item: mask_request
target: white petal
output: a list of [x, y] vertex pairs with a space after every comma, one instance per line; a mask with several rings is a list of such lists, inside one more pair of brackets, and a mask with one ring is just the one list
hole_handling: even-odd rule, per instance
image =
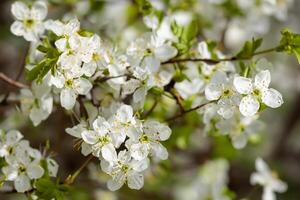
[[83, 95], [87, 95], [92, 88], [93, 87], [90, 81], [86, 79], [82, 78], [74, 80], [74, 87], [79, 94]]
[[34, 127], [35, 126], [39, 125], [42, 120], [46, 118], [44, 117], [47, 117], [48, 113], [43, 110], [36, 108], [38, 107], [33, 107], [29, 115], [30, 118], [33, 123]]
[[37, 34], [35, 33], [37, 32], [31, 31], [26, 31], [23, 36], [24, 36], [24, 39], [31, 42], [35, 42], [39, 40], [39, 38]]
[[268, 173], [270, 170], [268, 166], [262, 158], [257, 158], [255, 162], [256, 170], [259, 172], [264, 173]]
[[239, 149], [241, 149], [245, 147], [247, 143], [248, 139], [247, 135], [243, 133], [239, 133], [238, 135], [232, 137], [232, 143], [234, 147], [234, 148]]
[[29, 17], [29, 9], [27, 5], [22, 2], [18, 1], [14, 3], [13, 3], [11, 7], [11, 11], [14, 16], [19, 20], [23, 20]]
[[97, 66], [96, 62], [92, 61], [88, 63], [84, 63], [82, 69], [84, 73], [84, 75], [88, 76], [86, 77], [91, 77], [95, 72], [97, 68]]
[[235, 108], [229, 105], [223, 105], [225, 106], [221, 106], [219, 110], [216, 112], [223, 117], [225, 119], [229, 119], [233, 116], [235, 109]]
[[251, 79], [239, 76], [240, 77], [235, 77], [233, 82], [234, 86], [239, 93], [242, 94], [248, 94], [252, 91], [253, 87]]
[[150, 149], [148, 149], [146, 144], [136, 143], [138, 144], [132, 144], [130, 147], [131, 156], [135, 159], [139, 161], [144, 159], [148, 156], [149, 150]]
[[257, 112], [259, 109], [260, 105], [256, 98], [254, 96], [250, 95], [249, 95], [245, 97], [241, 100], [239, 107], [239, 109], [242, 114], [247, 117], [254, 116]]
[[40, 21], [46, 18], [47, 14], [47, 6], [45, 2], [41, 1], [38, 1], [34, 3], [31, 9], [31, 17], [34, 19], [40, 20]]
[[66, 38], [62, 38], [56, 41], [55, 42], [55, 46], [56, 46], [58, 50], [62, 52], [66, 50], [67, 43], [67, 39]]
[[160, 67], [160, 60], [154, 56], [148, 56], [144, 58], [143, 61], [143, 65], [147, 67], [146, 68], [148, 71], [149, 72], [155, 73], [158, 72], [158, 71]]
[[30, 165], [27, 168], [27, 173], [30, 179], [37, 179], [43, 176], [44, 172], [44, 170], [41, 166], [34, 164]]
[[119, 189], [123, 186], [124, 182], [119, 182], [115, 181], [112, 179], [107, 182], [107, 186], [110, 191], [115, 191]]
[[111, 162], [117, 160], [117, 154], [116, 150], [112, 144], [110, 143], [102, 147], [101, 154], [102, 152], [102, 157], [109, 162]]
[[7, 180], [11, 181], [16, 179], [18, 175], [18, 169], [14, 167], [7, 165], [9, 166], [4, 166], [2, 169], [3, 174], [5, 175], [6, 180]]
[[151, 143], [152, 147], [151, 148], [153, 149], [151, 149], [153, 153], [154, 158], [161, 160], [166, 160], [168, 157], [168, 152], [166, 148], [161, 144], [157, 142], [155, 142]]
[[264, 187], [263, 193], [262, 200], [276, 200], [276, 198], [275, 194], [271, 188], [267, 187], [265, 189]]
[[94, 131], [92, 131], [86, 130], [81, 133], [82, 138], [86, 143], [91, 144], [95, 144], [98, 140], [99, 136], [98, 138], [99, 135]]
[[156, 29], [158, 27], [159, 23], [159, 22], [158, 18], [154, 15], [146, 15], [148, 16], [144, 16], [143, 19], [144, 24], [149, 28], [154, 29]]
[[260, 89], [268, 88], [271, 81], [271, 76], [269, 70], [265, 70], [260, 72], [255, 76], [255, 81], [254, 83], [255, 87], [259, 88]]
[[102, 117], [98, 116], [96, 120], [95, 119], [93, 123], [92, 126], [93, 124], [93, 128], [100, 136], [104, 136], [108, 133], [109, 129], [109, 125], [110, 126], [108, 122]]
[[144, 178], [142, 174], [138, 173], [132, 173], [128, 175], [128, 186], [129, 188], [138, 190], [142, 188], [144, 184]]
[[81, 153], [85, 156], [90, 155], [88, 154], [92, 153], [92, 149], [90, 145], [84, 142], [83, 142], [81, 146]]
[[19, 22], [20, 21], [16, 21], [11, 25], [10, 29], [13, 34], [19, 36], [23, 36], [25, 34], [26, 30], [23, 23]]
[[272, 186], [273, 186], [274, 191], [281, 193], [286, 192], [286, 191], [288, 187], [286, 183], [280, 180], [276, 180], [273, 184]]
[[210, 51], [209, 53], [208, 47], [206, 42], [200, 42], [198, 45], [198, 51], [202, 59], [203, 58], [210, 58], [211, 56]]
[[76, 99], [77, 97], [73, 89], [64, 89], [61, 91], [60, 98], [61, 104], [65, 109], [69, 110], [73, 108], [76, 102]]
[[161, 141], [165, 141], [165, 140], [169, 139], [170, 136], [172, 131], [167, 125], [162, 124], [158, 127], [157, 128], [157, 132], [158, 130], [159, 137]]
[[17, 191], [17, 192], [24, 193], [26, 191], [30, 190], [31, 188], [30, 180], [29, 177], [28, 177], [24, 175], [20, 175], [14, 182], [14, 186]]
[[170, 59], [176, 56], [177, 54], [177, 49], [175, 47], [168, 45], [163, 45], [159, 47], [154, 50], [155, 52], [155, 56], [162, 62], [168, 61]]
[[272, 108], [277, 108], [279, 107], [283, 104], [283, 100], [282, 96], [277, 90], [273, 89], [267, 89], [269, 90], [265, 90], [262, 94], [262, 102], [266, 104], [268, 106]]
[[119, 121], [123, 123], [127, 123], [128, 122], [132, 119], [133, 115], [133, 110], [131, 106], [127, 105], [122, 105], [117, 111], [116, 115]]
[[59, 166], [57, 162], [54, 160], [50, 158], [47, 158], [47, 166], [49, 174], [49, 176], [54, 177], [58, 176], [57, 175], [58, 170]]
[[81, 138], [81, 134], [85, 129], [83, 125], [81, 124], [79, 124], [71, 128], [66, 128], [66, 132], [71, 135], [77, 138]]
[[14, 144], [21, 140], [23, 137], [23, 136], [19, 131], [15, 130], [10, 130], [12, 131], [8, 131], [6, 135], [6, 143], [9, 144]]
[[139, 88], [134, 92], [133, 96], [133, 100], [135, 103], [142, 102], [143, 102], [147, 94], [147, 88], [145, 87], [141, 87]]
[[261, 174], [256, 172], [254, 173], [252, 173], [250, 177], [250, 183], [253, 185], [257, 184], [262, 185], [264, 185], [265, 181], [265, 177]]
[[149, 159], [147, 158], [145, 159], [144, 159], [140, 161], [134, 161], [132, 162], [132, 166], [133, 170], [135, 170], [137, 172], [142, 172], [146, 170], [149, 166]]
[[216, 84], [210, 83], [212, 84], [208, 84], [205, 89], [205, 95], [207, 99], [208, 100], [210, 101], [219, 99], [222, 94], [222, 85], [218, 84]]

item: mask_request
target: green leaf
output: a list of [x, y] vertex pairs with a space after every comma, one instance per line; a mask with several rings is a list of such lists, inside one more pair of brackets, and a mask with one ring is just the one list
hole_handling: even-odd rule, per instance
[[252, 57], [257, 49], [261, 46], [263, 40], [261, 39], [263, 38], [255, 39], [254, 38], [250, 41], [246, 41], [243, 47], [236, 56], [237, 58], [242, 59], [247, 59]]
[[91, 32], [86, 30], [79, 30], [78, 33], [80, 36], [85, 37], [90, 37], [94, 35], [95, 34]]
[[193, 40], [197, 36], [198, 32], [198, 24], [196, 20], [193, 20], [184, 28], [182, 36], [182, 40], [186, 42], [187, 43], [188, 43]]
[[243, 12], [234, 0], [227, 0], [225, 1], [220, 5], [222, 9], [223, 9], [226, 16], [229, 17], [240, 16], [244, 16], [244, 13]]
[[281, 32], [282, 36], [282, 37], [280, 41], [280, 45], [276, 50], [279, 52], [284, 52], [291, 55], [294, 54], [296, 57], [299, 63], [300, 63], [300, 34], [293, 33], [287, 29], [285, 29]]
[[41, 200], [49, 200], [54, 199], [59, 200], [63, 200], [68, 190], [68, 189], [66, 186], [57, 184], [50, 179], [48, 178], [41, 178], [43, 179], [38, 179], [36, 182], [36, 190], [37, 188], [36, 194], [39, 198]]
[[26, 78], [30, 81], [37, 80], [37, 82], [42, 82], [43, 79], [46, 74], [56, 66], [57, 59], [50, 59], [48, 58], [43, 60], [32, 69], [26, 73]]

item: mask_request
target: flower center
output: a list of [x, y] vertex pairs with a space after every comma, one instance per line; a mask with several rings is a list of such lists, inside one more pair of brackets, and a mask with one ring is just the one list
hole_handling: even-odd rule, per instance
[[148, 143], [150, 139], [149, 138], [146, 134], [144, 134], [140, 137], [139, 141], [142, 143]]
[[66, 80], [65, 83], [66, 87], [72, 87], [73, 83], [74, 82], [70, 79], [68, 80]]
[[34, 20], [30, 19], [25, 19], [27, 20], [23, 20], [25, 21], [23, 22], [25, 27], [28, 28], [32, 28], [32, 27], [34, 24]]
[[253, 95], [259, 97], [261, 94], [260, 90], [256, 89], [253, 90]]

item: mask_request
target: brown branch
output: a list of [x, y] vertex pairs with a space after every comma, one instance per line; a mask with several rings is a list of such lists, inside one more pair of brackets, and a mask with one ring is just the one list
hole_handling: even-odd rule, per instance
[[187, 114], [194, 111], [199, 109], [209, 104], [216, 102], [217, 101], [212, 101], [205, 103], [197, 106], [193, 108], [187, 110], [183, 110], [185, 111], [168, 119], [165, 121], [169, 122], [182, 117]]
[[143, 119], [147, 118], [154, 110], [158, 104], [158, 100], [155, 100], [155, 101], [152, 106], [149, 110], [150, 111], [148, 111], [144, 114]]
[[205, 58], [188, 58], [176, 59], [172, 59], [162, 63], [163, 64], [172, 64], [186, 62], [203, 62], [208, 64], [213, 65], [217, 64], [221, 62], [234, 61], [248, 60], [253, 58], [255, 56], [272, 52], [277, 50], [278, 47], [273, 47], [275, 48], [272, 48], [256, 52], [251, 55], [252, 56], [246, 57], [240, 57], [234, 56], [226, 58], [215, 59]]
[[0, 79], [9, 84], [10, 85], [11, 85], [17, 88], [28, 88], [29, 86], [14, 80], [5, 75], [4, 73], [0, 72]]
[[178, 94], [171, 90], [170, 93], [174, 98], [179, 108], [181, 113], [185, 112], [185, 110], [182, 104], [182, 102], [181, 98]]

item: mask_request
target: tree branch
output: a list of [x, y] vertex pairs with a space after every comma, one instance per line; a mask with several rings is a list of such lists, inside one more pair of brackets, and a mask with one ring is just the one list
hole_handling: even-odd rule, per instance
[[28, 88], [29, 86], [14, 80], [5, 75], [4, 73], [0, 72], [0, 79], [9, 84], [10, 85], [11, 85], [17, 88]]
[[217, 101], [212, 101], [205, 103], [197, 106], [193, 108], [186, 110], [185, 110], [181, 113], [170, 118], [165, 121], [169, 122], [184, 116], [185, 115], [189, 113], [199, 109], [209, 104], [216, 102]]
[[212, 65], [217, 64], [221, 62], [234, 61], [248, 60], [253, 58], [255, 56], [268, 53], [275, 51], [279, 47], [276, 47], [272, 48], [256, 52], [252, 54], [252, 56], [241, 58], [234, 56], [226, 58], [215, 59], [205, 58], [190, 58], [176, 59], [172, 59], [162, 63], [163, 64], [170, 64], [186, 62], [203, 62]]

